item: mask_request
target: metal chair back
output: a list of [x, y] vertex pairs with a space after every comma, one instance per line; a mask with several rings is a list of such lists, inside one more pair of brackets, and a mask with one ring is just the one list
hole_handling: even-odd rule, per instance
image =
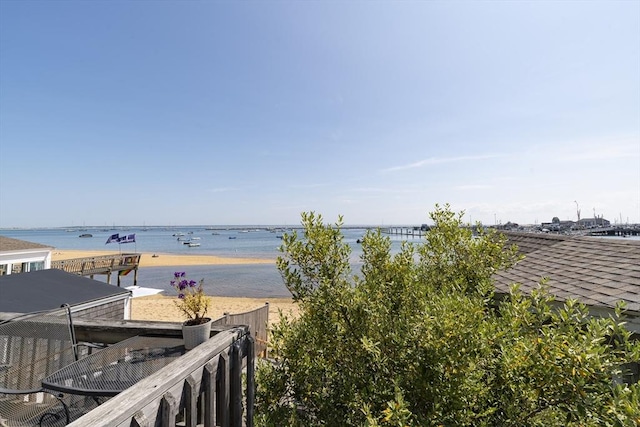
[[59, 396], [42, 388], [42, 379], [76, 360], [77, 351], [70, 310], [68, 306], [62, 308], [45, 312], [33, 313], [17, 317], [0, 323], [0, 426], [59, 425], [64, 421], [69, 422], [68, 409]]

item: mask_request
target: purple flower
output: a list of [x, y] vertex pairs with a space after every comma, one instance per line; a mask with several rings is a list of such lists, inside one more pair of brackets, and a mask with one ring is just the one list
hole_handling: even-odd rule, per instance
[[173, 280], [170, 280], [170, 285], [176, 290], [178, 300], [176, 303], [177, 307], [190, 319], [202, 319], [208, 310], [209, 304], [209, 300], [204, 295], [204, 291], [202, 287], [203, 281], [198, 282], [187, 278], [185, 272], [174, 272], [173, 276]]

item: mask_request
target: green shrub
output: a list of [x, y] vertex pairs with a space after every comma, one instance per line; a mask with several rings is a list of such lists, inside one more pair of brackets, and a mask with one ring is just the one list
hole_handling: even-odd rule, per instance
[[400, 252], [392, 256], [390, 240], [378, 231], [368, 232], [363, 240], [362, 269], [356, 276], [350, 271], [350, 250], [341, 233], [342, 218], [334, 225], [325, 225], [320, 214], [302, 214], [303, 237], [294, 232], [284, 236], [278, 267], [301, 312], [296, 320], [280, 319], [271, 337], [276, 363], [260, 363], [257, 373], [256, 422], [262, 426], [544, 426], [587, 425], [640, 426], [639, 387], [616, 384], [622, 364], [639, 359], [640, 349], [622, 325], [622, 307], [609, 319], [590, 318], [585, 307], [571, 300], [556, 309], [544, 286], [527, 297], [515, 286], [508, 298], [496, 303], [491, 275], [514, 264], [519, 258], [515, 247], [506, 248], [503, 235], [480, 231], [477, 236], [462, 226], [462, 215], [437, 206], [431, 216], [435, 224], [421, 244], [404, 243]]

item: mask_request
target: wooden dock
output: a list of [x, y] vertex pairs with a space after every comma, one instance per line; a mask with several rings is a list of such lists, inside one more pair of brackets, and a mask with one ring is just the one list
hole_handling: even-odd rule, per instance
[[134, 273], [134, 286], [137, 285], [137, 276], [141, 255], [137, 253], [127, 253], [125, 254], [119, 254], [80, 258], [52, 261], [51, 268], [58, 269], [71, 273], [83, 276], [87, 276], [93, 279], [94, 275], [107, 275], [107, 283], [111, 284], [111, 274], [117, 273], [117, 286], [120, 286], [120, 277], [129, 274], [132, 270]]
[[423, 227], [414, 227], [390, 227], [381, 229], [382, 233], [386, 234], [395, 235], [417, 237], [421, 237], [426, 234], [427, 230], [426, 231]]

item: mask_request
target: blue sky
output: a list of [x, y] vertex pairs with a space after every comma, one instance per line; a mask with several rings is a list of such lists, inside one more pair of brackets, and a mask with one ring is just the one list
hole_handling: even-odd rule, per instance
[[436, 203], [448, 203], [472, 221], [534, 223], [557, 217], [576, 220], [576, 201], [584, 217], [603, 214], [609, 221], [640, 222], [640, 1], [479, 2], [197, 1], [1, 1], [0, 15], [0, 227], [95, 225], [297, 224], [302, 211], [316, 211], [332, 222], [341, 213], [347, 224], [418, 224], [428, 222], [428, 213]]

